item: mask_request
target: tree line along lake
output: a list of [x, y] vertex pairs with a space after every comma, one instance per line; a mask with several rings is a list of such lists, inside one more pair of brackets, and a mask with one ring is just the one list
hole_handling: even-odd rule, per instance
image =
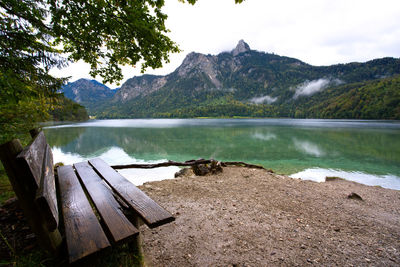
[[[202, 158], [212, 158], [222, 161], [241, 161], [261, 165], [278, 173], [286, 174], [296, 178], [324, 181], [326, 176], [336, 176], [370, 185], [375, 185], [400, 190], [400, 121], [326, 120], [302, 119], [133, 119], [131, 120], [92, 120], [87, 122], [53, 125], [44, 127], [46, 138], [52, 148], [55, 162], [61, 162], [68, 164], [95, 157], [101, 157], [111, 164], [148, 163], [160, 162], [168, 160], [179, 161]], [[147, 181], [173, 178], [173, 174], [180, 169], [176, 167], [148, 170], [122, 170], [121, 172], [137, 185]]]

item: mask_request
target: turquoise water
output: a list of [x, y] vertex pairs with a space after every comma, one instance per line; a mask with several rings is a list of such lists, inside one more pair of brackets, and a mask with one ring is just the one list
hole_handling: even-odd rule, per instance
[[[100, 156], [112, 164], [143, 162], [158, 162], [167, 160], [182, 161], [201, 158], [212, 158], [224, 161], [243, 161], [262, 165], [275, 171], [300, 178], [321, 181], [327, 176], [338, 176], [368, 184], [379, 185], [400, 190], [400, 123], [391, 121], [327, 120], [275, 119], [139, 119], [137, 120], [96, 120], [88, 122], [50, 126], [45, 128], [46, 137], [54, 152], [55, 161], [62, 161], [68, 164], [89, 158]], [[146, 180], [169, 178], [178, 168], [170, 168], [157, 171]], [[148, 174], [140, 173], [133, 176], [145, 176]]]

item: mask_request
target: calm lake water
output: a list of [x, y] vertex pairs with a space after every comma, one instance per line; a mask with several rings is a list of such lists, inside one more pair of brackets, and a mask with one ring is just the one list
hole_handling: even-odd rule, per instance
[[[202, 158], [212, 158], [223, 161], [244, 161], [250, 163], [259, 164], [276, 172], [290, 175], [295, 178], [310, 179], [322, 182], [326, 176], [337, 176], [367, 184], [400, 190], [400, 122], [384, 121], [276, 119], [136, 119], [134, 120], [96, 120], [80, 123], [49, 126], [45, 128], [46, 137], [53, 150], [55, 162], [72, 163], [95, 157], [101, 157], [111, 164], [123, 164], [143, 162], [159, 162], [167, 160], [180, 161]], [[173, 178], [173, 174], [179, 169], [174, 167], [151, 170], [126, 170], [120, 171], [137, 185], [147, 181]]]

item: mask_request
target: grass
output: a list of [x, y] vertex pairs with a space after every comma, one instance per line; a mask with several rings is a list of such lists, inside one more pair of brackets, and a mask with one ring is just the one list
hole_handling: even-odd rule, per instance
[[[15, 194], [12, 187], [7, 175], [1, 162], [0, 164], [0, 205], [1, 207], [4, 203], [4, 202], [11, 198], [15, 196]], [[23, 146], [26, 146], [31, 140], [29, 134], [25, 134], [21, 135], [17, 135], [16, 138], [18, 138]], [[1, 137], [0, 137], [1, 140], [5, 138]]]
[[[98, 266], [111, 267], [117, 266], [122, 267], [128, 267], [143, 266], [143, 260], [128, 244], [119, 246], [118, 248], [109, 249], [108, 251], [99, 253], [92, 257], [89, 257], [77, 263], [77, 265], [81, 266], [94, 267]], [[68, 262], [65, 258], [57, 257], [51, 257], [38, 248], [28, 253], [21, 253], [13, 254], [10, 259], [0, 259], [0, 266], [5, 266], [28, 267], [32, 266], [55, 267], [60, 267], [69, 266]]]
[[1, 207], [4, 203], [6, 201], [11, 198], [15, 196], [15, 194], [8, 178], [4, 169], [2, 165], [0, 163], [0, 205]]
[[[7, 246], [10, 257], [6, 259], [0, 259], [0, 267], [5, 266], [28, 267], [32, 266], [55, 267], [60, 267], [69, 266], [66, 254], [66, 248], [63, 247], [62, 252], [57, 257], [51, 256], [37, 246], [28, 252], [23, 250], [19, 251], [11, 246], [5, 237], [0, 233], [0, 242], [4, 242]], [[120, 267], [127, 267], [144, 266], [144, 260], [134, 245], [130, 244], [123, 244], [116, 247], [110, 248], [85, 258], [77, 263], [78, 266], [96, 267], [100, 266], [109, 267], [119, 266]]]

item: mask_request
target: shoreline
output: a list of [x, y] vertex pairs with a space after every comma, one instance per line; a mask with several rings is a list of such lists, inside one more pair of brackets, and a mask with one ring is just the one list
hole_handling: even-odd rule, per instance
[[[396, 266], [400, 264], [400, 245], [398, 241], [400, 234], [400, 191], [373, 186], [368, 186], [340, 179], [321, 183], [293, 178], [261, 170], [238, 167], [225, 167], [219, 175], [195, 176], [190, 173], [178, 178], [143, 184], [140, 188], [163, 206], [176, 217], [176, 221], [155, 229], [143, 229], [143, 247], [149, 262], [155, 266], [252, 266], [305, 265], [314, 263], [320, 265], [375, 265]], [[358, 194], [363, 200], [347, 198], [352, 193]]]

